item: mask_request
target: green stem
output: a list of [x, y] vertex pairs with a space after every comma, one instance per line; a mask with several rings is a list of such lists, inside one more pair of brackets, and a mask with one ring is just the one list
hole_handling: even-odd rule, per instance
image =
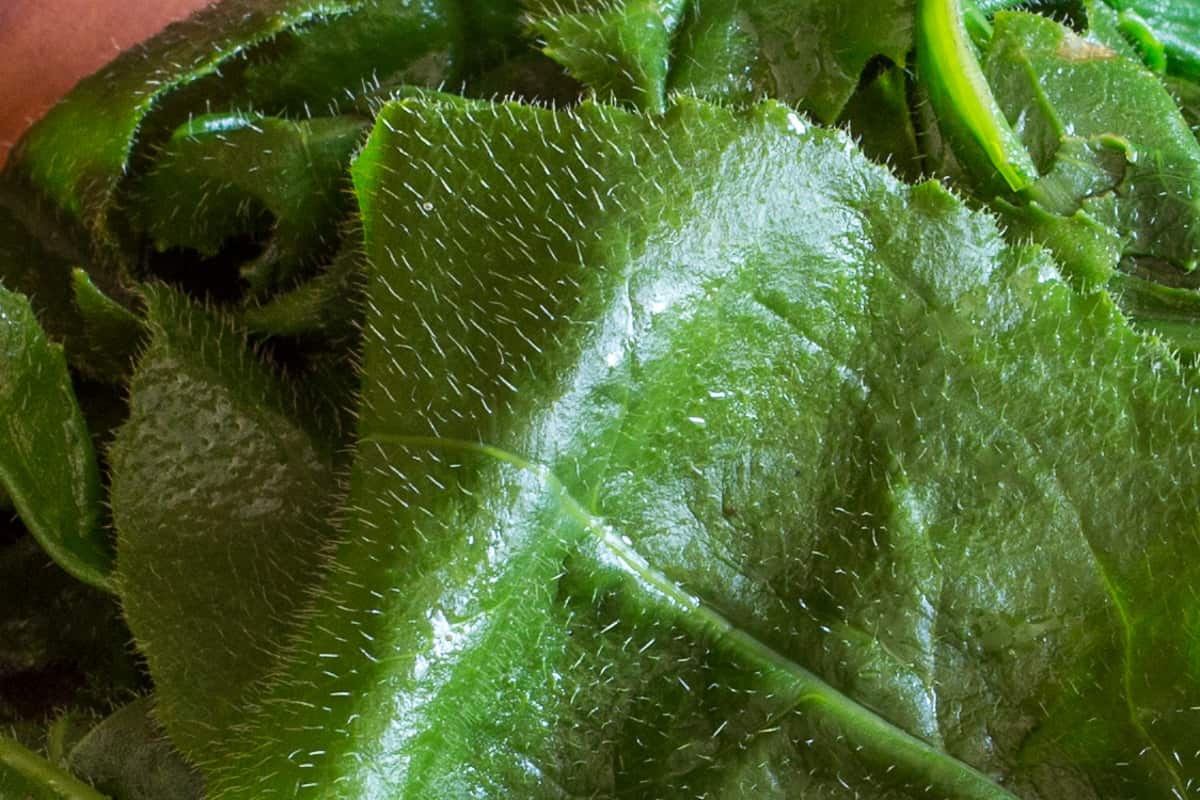
[[16, 788], [19, 793], [37, 790], [41, 797], [65, 800], [109, 800], [108, 796], [102, 794], [28, 749], [13, 739], [0, 736], [0, 789]]
[[957, 157], [983, 182], [991, 182], [995, 173], [1000, 175], [1009, 190], [1019, 193], [1028, 190], [1038, 175], [1032, 160], [995, 101], [970, 41], [960, 0], [918, 0], [916, 19], [916, 47], [921, 78], [927, 88], [935, 114]]

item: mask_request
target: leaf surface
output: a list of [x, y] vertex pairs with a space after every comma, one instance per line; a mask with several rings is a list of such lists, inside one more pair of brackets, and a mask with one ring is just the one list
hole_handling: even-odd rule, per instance
[[99, 723], [71, 749], [66, 765], [69, 771], [103, 792], [121, 800], [204, 800], [203, 779], [176, 752], [153, 716], [153, 698], [148, 696], [127, 703]]
[[291, 625], [294, 610], [317, 571], [327, 533], [325, 521], [337, 490], [327, 454], [298, 420], [296, 398], [281, 378], [268, 370], [248, 351], [244, 338], [226, 322], [164, 287], [151, 287], [146, 295], [149, 342], [130, 383], [130, 415], [112, 447], [112, 508], [118, 536], [117, 586], [130, 626], [155, 680], [160, 720], [185, 755], [203, 752], [241, 715], [241, 694], [270, 667], [273, 651]]
[[797, 114], [773, 103], [738, 113], [682, 101], [658, 121], [588, 103], [571, 113], [423, 98], [388, 106], [354, 169], [371, 267], [359, 443], [342, 544], [297, 636], [232, 738], [203, 763], [214, 798], [712, 796], [1030, 797], [1160, 797], [1196, 778], [1195, 597], [1174, 590], [1195, 576], [1194, 388], [1168, 354], [1131, 332], [1104, 294], [1076, 295], [1040, 250], [1007, 246], [990, 218], [971, 212], [935, 183], [908, 188], [855, 152], [845, 135], [806, 127]]
[[98, 588], [107, 588], [113, 555], [100, 523], [101, 486], [96, 459], [87, 428], [74, 393], [61, 347], [50, 342], [36, 319], [26, 297], [0, 288], [0, 482], [27, 527], [53, 560], [77, 578]]
[[11, 154], [6, 168], [91, 232], [102, 246], [114, 236], [109, 216], [120, 182], [130, 167], [138, 137], [148, 124], [166, 136], [193, 113], [252, 106], [266, 112], [323, 113], [360, 92], [373, 80], [411, 67], [417, 70], [411, 78], [435, 84], [452, 78], [460, 31], [456, 7], [442, 2], [413, 4], [399, 0], [230, 0], [204, 9], [143, 44], [124, 52], [104, 69], [85, 79], [25, 135]]
[[852, 93], [867, 62], [877, 54], [903, 65], [912, 37], [913, 0], [868, 0], [851, 14], [838, 4], [817, 0], [749, 2], [726, 0], [526, 0], [530, 25], [543, 41], [543, 50], [605, 99], [612, 97], [653, 113], [662, 113], [671, 92], [694, 94], [713, 101], [748, 103], [767, 97], [802, 106], [823, 121], [834, 121]]
[[177, 130], [155, 160], [153, 168], [137, 178], [130, 192], [129, 212], [132, 225], [150, 235], [160, 251], [175, 247], [191, 248], [206, 256], [216, 255], [228, 240], [239, 234], [252, 235], [267, 225], [265, 252], [239, 267], [242, 275], [259, 294], [296, 282], [304, 272], [337, 249], [339, 224], [349, 212], [352, 200], [343, 184], [351, 155], [366, 131], [367, 121], [347, 115], [301, 122], [242, 114], [217, 114], [194, 118]]

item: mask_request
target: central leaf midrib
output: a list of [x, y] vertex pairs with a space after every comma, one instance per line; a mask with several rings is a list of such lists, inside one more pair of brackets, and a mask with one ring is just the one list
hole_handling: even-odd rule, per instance
[[416, 446], [464, 451], [489, 457], [535, 476], [554, 491], [566, 512], [594, 536], [595, 542], [640, 588], [657, 593], [677, 609], [685, 627], [693, 634], [724, 643], [739, 657], [782, 679], [780, 698], [789, 698], [789, 707], [809, 706], [825, 712], [866, 749], [925, 778], [948, 795], [965, 800], [1017, 800], [1013, 795], [978, 770], [903, 730], [824, 681], [820, 677], [729, 621], [722, 613], [652, 565], [610, 527], [579, 503], [548, 467], [492, 445], [467, 440], [426, 436], [377, 433], [363, 435], [361, 442], [406, 447]]

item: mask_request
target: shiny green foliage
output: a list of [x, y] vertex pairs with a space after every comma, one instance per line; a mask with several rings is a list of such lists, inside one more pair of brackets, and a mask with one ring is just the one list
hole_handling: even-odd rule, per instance
[[1119, 11], [1119, 29], [1137, 46], [1150, 66], [1193, 81], [1200, 78], [1200, 6], [1190, 0], [1104, 0], [1109, 5]]
[[25, 297], [0, 287], [0, 482], [26, 526], [47, 552], [61, 566], [80, 580], [102, 589], [108, 586], [112, 554], [100, 521], [101, 487], [92, 443], [69, 378], [62, 348], [48, 341]]
[[[271, 667], [272, 651], [288, 633], [289, 614], [318, 567], [336, 490], [326, 454], [295, 419], [296, 404], [286, 388], [249, 353], [243, 338], [225, 322], [170, 291], [152, 287], [146, 297], [150, 340], [130, 384], [130, 416], [113, 445], [112, 505], [119, 538], [117, 581], [128, 621], [156, 680], [160, 718], [184, 753], [198, 754], [241, 714], [241, 693]], [[195, 661], [195, 652], [205, 653], [202, 669]]]
[[[1193, 562], [1196, 482], [1169, 465], [1191, 462], [1194, 388], [1164, 350], [1143, 343], [1102, 295], [1076, 296], [1039, 250], [1006, 247], [992, 221], [968, 211], [936, 184], [906, 187], [853, 151], [845, 137], [809, 127], [782, 105], [736, 113], [684, 102], [658, 122], [595, 104], [564, 113], [447, 101], [407, 101], [387, 108], [355, 169], [371, 267], [360, 435], [343, 542], [306, 618], [311, 634], [293, 642], [236, 735], [206, 765], [214, 798], [321, 795], [349, 797], [767, 796], [833, 791], [840, 781], [869, 796], [1034, 797], [1159, 796], [1195, 776], [1191, 637], [1179, 633], [1197, 611], [1195, 598], [1145, 576]], [[1119, 505], [1105, 499], [1112, 481], [1124, 487]]]
[[1163, 0], [861, 0], [225, 0], [125, 55], [81, 85], [21, 141], [0, 183], [0, 463], [0, 796], [89, 800], [427, 800], [624, 797], [1118, 800], [1191, 796], [1200, 780], [1200, 489], [1195, 453], [1200, 422], [1200, 281], [1197, 277], [1200, 88], [1191, 54], [1192, 4]]
[[[1190, 271], [1197, 263], [1196, 248], [1200, 241], [1200, 148], [1163, 84], [1136, 62], [1105, 45], [1081, 37], [1049, 19], [1028, 13], [1004, 13], [996, 17], [994, 36], [984, 62], [984, 72], [1008, 119], [1019, 120], [1019, 136], [1044, 174], [1033, 196], [1051, 211], [1066, 215], [1078, 210], [1124, 235], [1123, 255], [1159, 260]], [[1080, 85], [1105, 87], [1099, 96], [1079, 92]]]
[[748, 103], [767, 97], [798, 104], [824, 121], [834, 121], [852, 93], [869, 59], [882, 55], [901, 65], [912, 43], [913, 0], [866, 0], [849, 13], [841, 4], [819, 0], [771, 0], [756, 2], [737, 0], [526, 0], [531, 27], [541, 37], [544, 51], [605, 100], [613, 98], [652, 112], [662, 113], [672, 92], [692, 94], [714, 101]]
[[998, 106], [974, 53], [959, 0], [918, 0], [916, 33], [917, 51], [923, 81], [943, 134], [951, 141], [956, 156], [986, 189], [994, 193], [1019, 192], [1027, 188], [1036, 175], [1035, 167]]
[[[1013, 238], [1029, 237], [1050, 249], [1081, 288], [1104, 287], [1116, 268], [1168, 286], [1196, 288], [1194, 272], [1200, 238], [1200, 147], [1168, 88], [1142, 64], [1122, 33], [1119, 15], [1102, 5], [1093, 3], [1085, 35], [1037, 14], [1005, 11], [996, 14], [978, 77], [982, 82], [962, 86], [964, 96], [976, 105], [946, 103], [931, 89], [939, 127], [966, 170], [962, 178], [972, 193], [990, 202], [1006, 221]], [[1177, 316], [1170, 320], [1139, 301], [1121, 307], [1131, 316], [1185, 352], [1192, 349], [1192, 322]], [[995, 123], [994, 154], [980, 159], [981, 147], [963, 132], [979, 128], [969, 108], [991, 108], [985, 118]], [[993, 177], [1011, 157], [1026, 163], [1014, 196], [997, 187]], [[977, 63], [969, 50], [962, 53], [971, 75]], [[1097, 92], [1079, 91], [1081, 86], [1102, 87]], [[1125, 290], [1117, 298], [1135, 297]]]

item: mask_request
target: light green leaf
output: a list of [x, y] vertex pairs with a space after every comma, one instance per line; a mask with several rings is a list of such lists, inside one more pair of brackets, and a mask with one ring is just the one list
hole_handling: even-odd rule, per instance
[[108, 800], [107, 796], [101, 794], [12, 739], [0, 735], [0, 797], [28, 800]]

